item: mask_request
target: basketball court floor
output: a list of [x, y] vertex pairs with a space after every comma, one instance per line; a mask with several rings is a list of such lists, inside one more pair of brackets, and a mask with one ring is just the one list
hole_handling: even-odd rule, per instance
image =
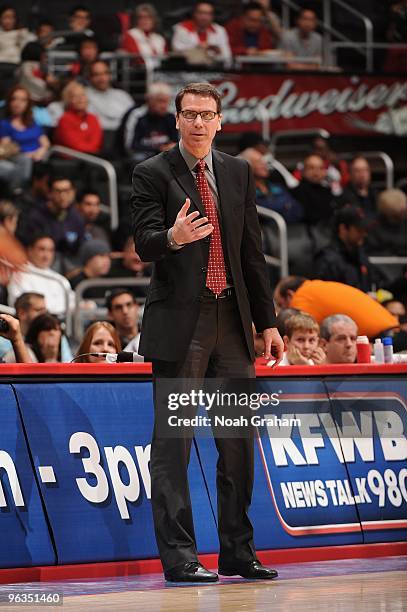
[[[34, 611], [40, 608], [57, 610], [122, 612], [139, 610], [149, 612], [233, 612], [238, 610], [250, 612], [303, 612], [325, 610], [332, 612], [407, 612], [407, 557], [398, 556], [369, 559], [358, 559], [276, 565], [280, 578], [270, 581], [251, 581], [236, 577], [221, 578], [218, 584], [166, 584], [161, 574], [153, 574], [106, 579], [72, 580], [6, 585], [0, 585], [0, 610], [14, 610], [20, 606], [26, 611]], [[9, 593], [57, 593], [63, 594], [63, 604], [58, 606], [53, 605], [7, 604]]]

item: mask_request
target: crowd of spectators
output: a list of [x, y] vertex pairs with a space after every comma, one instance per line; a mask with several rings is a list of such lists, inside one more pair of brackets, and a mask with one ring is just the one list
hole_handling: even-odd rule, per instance
[[[158, 66], [162, 58], [180, 56], [189, 64], [222, 64], [229, 68], [237, 55], [270, 57], [277, 52], [284, 66], [294, 70], [318, 69], [323, 63], [322, 39], [316, 13], [307, 7], [300, 10], [293, 28], [285, 31], [269, 0], [243, 2], [239, 13], [217, 23], [214, 3], [199, 0], [170, 31], [160, 31], [160, 18], [153, 4], [138, 4], [132, 15], [115, 14], [109, 23], [98, 21], [87, 6], [73, 6], [64, 30], [57, 30], [49, 19], [42, 17], [31, 31], [21, 23], [13, 5], [0, 8], [0, 63], [15, 65], [14, 82], [5, 92], [0, 118], [0, 239], [16, 237], [24, 247], [25, 266], [11, 272], [0, 269], [0, 303], [15, 309], [16, 319], [9, 314], [0, 315], [9, 326], [0, 337], [0, 360], [28, 362], [71, 361], [74, 355], [84, 355], [78, 361], [96, 362], [104, 359], [88, 354], [138, 350], [142, 310], [152, 266], [135, 252], [127, 210], [122, 210], [119, 230], [112, 232], [98, 175], [77, 164], [73, 169], [65, 157], [55, 166], [46, 159], [51, 144], [60, 145], [91, 155], [111, 156], [114, 149], [130, 176], [132, 165], [173, 147], [178, 141], [175, 116], [171, 110], [171, 90], [167, 82], [153, 82], [146, 87], [144, 104], [137, 103], [129, 92], [114, 86], [110, 63], [100, 55], [106, 49], [134, 54], [134, 65]], [[291, 183], [270, 168], [269, 146], [256, 135], [246, 139], [238, 154], [250, 164], [254, 175], [256, 204], [281, 214], [290, 231], [301, 226], [310, 240], [304, 259], [310, 260], [308, 280], [291, 276], [277, 286], [275, 298], [286, 349], [283, 364], [354, 363], [357, 333], [366, 333], [371, 338], [392, 332], [397, 350], [406, 350], [407, 271], [390, 278], [369, 262], [369, 255], [407, 255], [407, 198], [401, 189], [376, 190], [372, 184], [372, 168], [361, 152], [350, 161], [339, 158], [327, 139], [316, 137], [307, 155], [296, 164]], [[81, 342], [64, 334], [66, 317], [77, 308], [87, 311], [91, 322]], [[76, 51], [76, 59], [68, 64], [66, 72], [57, 76], [47, 70], [47, 51], [65, 48]], [[405, 34], [405, 2], [395, 3], [392, 9], [388, 32], [389, 41], [402, 41]], [[358, 293], [344, 294], [321, 313], [321, 294], [337, 295], [338, 286]], [[79, 292], [81, 283], [96, 278], [102, 283]], [[361, 294], [366, 300], [356, 314], [348, 302], [359, 303]], [[121, 287], [111, 287], [108, 280], [121, 278]], [[313, 310], [314, 290], [318, 295], [318, 308]], [[383, 306], [377, 301], [382, 289]], [[110, 323], [95, 321], [104, 316]], [[134, 279], [141, 279], [141, 284], [134, 286]]]

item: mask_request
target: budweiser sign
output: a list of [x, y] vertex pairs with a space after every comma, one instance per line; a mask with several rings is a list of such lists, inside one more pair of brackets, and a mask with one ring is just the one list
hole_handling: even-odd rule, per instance
[[162, 79], [170, 83], [175, 92], [188, 82], [208, 81], [216, 85], [223, 95], [223, 130], [227, 132], [240, 132], [259, 129], [262, 121], [269, 120], [271, 131], [314, 128], [324, 128], [333, 134], [348, 134], [377, 133], [399, 135], [407, 135], [407, 79], [403, 77], [379, 76], [346, 76], [339, 74], [272, 74], [204, 72], [193, 71], [155, 74], [157, 79]]

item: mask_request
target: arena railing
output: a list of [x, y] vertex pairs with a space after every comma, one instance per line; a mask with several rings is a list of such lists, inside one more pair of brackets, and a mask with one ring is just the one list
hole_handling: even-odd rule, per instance
[[283, 130], [274, 132], [270, 139], [270, 148], [273, 154], [276, 154], [277, 143], [282, 140], [285, 139], [295, 138], [297, 140], [302, 137], [310, 138], [311, 137], [321, 137], [325, 139], [330, 138], [330, 132], [322, 128], [309, 128], [311, 129], [295, 130]]
[[119, 223], [118, 190], [117, 187], [117, 176], [113, 164], [103, 158], [80, 152], [64, 146], [58, 145], [52, 145], [43, 159], [48, 160], [53, 154], [58, 154], [71, 157], [82, 161], [90, 165], [97, 166], [103, 169], [106, 173], [108, 181], [109, 204], [110, 224], [111, 230], [117, 230]]
[[91, 310], [80, 307], [81, 301], [86, 299], [83, 294], [88, 288], [106, 287], [107, 290], [114, 287], [127, 287], [131, 286], [138, 287], [148, 287], [150, 281], [150, 277], [138, 278], [130, 276], [129, 277], [109, 278], [101, 278], [87, 279], [80, 282], [75, 289], [76, 309], [73, 318], [73, 336], [77, 343], [81, 341], [83, 333], [83, 327], [84, 319], [88, 320], [93, 317], [82, 317], [87, 314], [91, 315], [95, 314], [96, 310]]
[[257, 205], [257, 210], [260, 220], [272, 221], [277, 225], [279, 244], [278, 243], [279, 257], [275, 257], [267, 254], [264, 255], [267, 264], [271, 266], [279, 268], [280, 274], [280, 279], [288, 275], [288, 253], [287, 230], [287, 226], [283, 217], [279, 213]]

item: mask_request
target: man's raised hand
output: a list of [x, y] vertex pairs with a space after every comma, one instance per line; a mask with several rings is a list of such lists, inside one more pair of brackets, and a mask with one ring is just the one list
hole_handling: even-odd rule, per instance
[[181, 208], [176, 218], [172, 231], [172, 237], [176, 244], [181, 246], [204, 238], [210, 234], [213, 230], [213, 225], [210, 224], [207, 217], [200, 217], [199, 211], [195, 211], [191, 213], [187, 214], [188, 210], [190, 207], [190, 199], [186, 198], [185, 202]]

